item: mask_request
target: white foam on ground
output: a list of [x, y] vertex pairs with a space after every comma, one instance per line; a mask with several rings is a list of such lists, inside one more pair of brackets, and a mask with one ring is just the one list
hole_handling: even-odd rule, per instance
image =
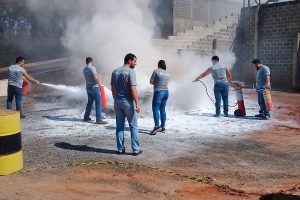
[[[176, 137], [182, 138], [191, 136], [210, 136], [214, 137], [225, 136], [234, 134], [236, 135], [258, 131], [267, 129], [275, 124], [281, 124], [290, 125], [295, 122], [289, 121], [282, 121], [273, 117], [268, 120], [262, 120], [252, 117], [258, 113], [259, 108], [255, 100], [245, 99], [248, 118], [240, 118], [234, 117], [233, 113], [236, 108], [230, 108], [229, 112], [231, 116], [217, 118], [213, 116], [215, 111], [214, 105], [210, 102], [199, 106], [199, 107], [189, 111], [183, 111], [175, 110], [169, 106], [167, 109], [167, 121], [166, 125], [167, 133], [171, 134], [176, 134]], [[33, 126], [48, 127], [47, 134], [50, 137], [55, 136], [78, 135], [86, 133], [90, 135], [99, 134], [99, 131], [105, 130], [107, 132], [115, 133], [115, 120], [113, 116], [106, 119], [109, 123], [111, 130], [106, 130], [101, 126], [82, 122], [85, 107], [85, 103], [83, 102], [75, 107], [65, 105], [65, 108], [57, 104], [35, 104], [35, 110], [53, 109], [57, 108], [57, 110], [49, 111], [49, 116], [45, 117]], [[145, 132], [150, 132], [154, 125], [151, 109], [142, 107], [142, 112], [139, 116], [138, 121], [139, 129]], [[95, 121], [94, 113], [94, 109], [91, 116]], [[232, 93], [230, 99], [234, 98]], [[234, 105], [234, 101], [229, 103]]]

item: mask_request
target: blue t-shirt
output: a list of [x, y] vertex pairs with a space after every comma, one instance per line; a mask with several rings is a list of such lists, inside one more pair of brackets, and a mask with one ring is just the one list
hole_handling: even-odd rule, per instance
[[115, 96], [116, 100], [120, 100], [133, 101], [133, 98], [131, 92], [131, 86], [135, 86], [137, 85], [136, 80], [136, 75], [134, 70], [130, 68], [123, 66], [113, 71], [111, 79], [111, 85], [115, 92]]
[[261, 90], [259, 89], [263, 89], [265, 88], [267, 83], [266, 80], [266, 76], [270, 76], [270, 71], [269, 67], [268, 67], [264, 65], [257, 71], [256, 80], [256, 89]]
[[95, 81], [93, 76], [97, 74], [96, 68], [93, 66], [86, 66], [83, 71], [83, 73], [85, 77], [86, 83], [86, 87], [99, 87], [97, 82]]
[[23, 74], [25, 71], [25, 69], [18, 65], [13, 65], [8, 68], [8, 85], [12, 85], [18, 87], [18, 88], [22, 88], [23, 84]]

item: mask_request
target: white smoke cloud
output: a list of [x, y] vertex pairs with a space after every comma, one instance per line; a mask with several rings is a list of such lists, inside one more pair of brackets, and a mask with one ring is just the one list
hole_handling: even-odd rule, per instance
[[[125, 55], [130, 52], [135, 54], [138, 58], [138, 64], [136, 68], [139, 95], [143, 96], [152, 91], [149, 81], [152, 71], [157, 68], [157, 62], [161, 59], [165, 60], [167, 65], [167, 70], [171, 72], [170, 93], [169, 103], [172, 108], [185, 110], [197, 107], [201, 103], [209, 101], [208, 97], [205, 94], [204, 88], [198, 84], [192, 83], [193, 79], [206, 69], [211, 66], [210, 56], [203, 57], [195, 55], [194, 53], [184, 53], [178, 56], [177, 52], [167, 51], [158, 49], [153, 45], [152, 38], [156, 29], [153, 14], [149, 7], [151, 0], [132, 0], [128, 1], [120, 0], [78, 0], [74, 1], [62, 0], [43, 1], [35, 0], [28, 0], [28, 4], [35, 12], [45, 16], [49, 15], [54, 9], [64, 9], [68, 17], [66, 34], [61, 38], [63, 43], [73, 54], [79, 58], [76, 65], [79, 66], [83, 65], [85, 57], [90, 56], [96, 59], [95, 65], [100, 73], [103, 81], [108, 87], [111, 73], [114, 69], [123, 65], [123, 59]], [[230, 53], [220, 53], [219, 55], [222, 62], [231, 67], [235, 61], [235, 57]], [[211, 94], [213, 83], [212, 78], [210, 77], [203, 80], [207, 83]], [[78, 68], [80, 74], [82, 69]]]

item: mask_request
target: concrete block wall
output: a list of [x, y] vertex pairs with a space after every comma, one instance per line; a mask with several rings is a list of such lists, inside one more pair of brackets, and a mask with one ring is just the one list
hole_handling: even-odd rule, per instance
[[[199, 26], [216, 21], [221, 17], [228, 15], [231, 13], [235, 13], [239, 14], [240, 10], [242, 6], [242, 2], [237, 2], [226, 0], [174, 0], [173, 5], [174, 6], [173, 13], [173, 20], [174, 24], [173, 29], [173, 34], [180, 32], [182, 32], [187, 29], [191, 29], [195, 26]], [[223, 5], [226, 4], [226, 6]]]
[[[300, 1], [293, 1], [287, 2], [264, 5], [260, 6], [258, 32], [258, 46], [257, 57], [261, 59], [264, 64], [268, 65], [271, 69], [271, 79], [273, 87], [280, 89], [291, 89], [300, 87], [300, 77], [294, 72], [299, 70], [295, 68], [297, 59], [297, 50], [296, 46], [297, 42], [297, 36], [300, 31]], [[251, 7], [242, 9], [240, 22], [237, 29], [237, 36], [234, 51], [237, 57], [237, 62], [234, 68], [234, 75], [250, 83], [255, 82], [255, 71], [251, 65], [251, 61], [254, 59], [255, 43], [254, 45], [255, 29], [255, 15], [256, 7]]]
[[154, 43], [157, 47], [165, 49], [173, 49], [182, 51], [183, 50], [193, 51], [202, 55], [212, 54], [213, 50], [213, 39], [217, 40], [217, 50], [229, 50], [233, 43], [235, 36], [235, 32], [238, 21], [238, 15], [231, 14], [231, 15], [218, 20], [218, 21], [210, 24], [206, 24], [201, 26], [193, 26], [193, 28], [185, 31], [177, 33], [177, 35], [173, 36], [169, 36], [168, 39], [158, 39], [154, 40]]

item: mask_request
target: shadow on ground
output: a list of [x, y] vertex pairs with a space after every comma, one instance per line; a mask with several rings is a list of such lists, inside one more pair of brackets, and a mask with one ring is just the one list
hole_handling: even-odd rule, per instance
[[78, 118], [74, 118], [76, 117], [71, 118], [69, 117], [65, 117], [65, 115], [61, 115], [57, 116], [42, 116], [50, 120], [57, 121], [64, 121], [79, 122], [90, 123], [92, 122], [86, 122], [82, 120], [84, 119]]
[[64, 142], [58, 142], [60, 143], [55, 143], [55, 146], [62, 149], [69, 150], [79, 151], [86, 152], [92, 152], [108, 154], [117, 154], [118, 152], [114, 150], [103, 149], [99, 148], [90, 147], [85, 145], [75, 145]]
[[289, 194], [278, 193], [276, 194], [271, 194], [265, 195], [259, 198], [259, 200], [300, 200], [300, 196], [293, 195]]

